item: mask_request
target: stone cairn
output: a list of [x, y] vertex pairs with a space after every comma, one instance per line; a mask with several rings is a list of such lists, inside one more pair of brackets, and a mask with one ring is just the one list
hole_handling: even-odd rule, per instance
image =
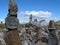
[[54, 26], [54, 21], [52, 19], [49, 23], [49, 28], [48, 26], [49, 34], [49, 41], [48, 45], [58, 45], [58, 40], [56, 34], [56, 28]]
[[4, 39], [6, 43], [6, 45], [22, 45], [20, 39], [18, 29], [17, 31], [19, 24], [19, 20], [17, 18], [17, 14], [18, 8], [15, 2], [13, 1], [15, 0], [10, 0], [9, 6], [9, 10], [7, 11], [9, 11], [8, 15], [5, 20], [5, 26], [8, 31], [6, 32], [5, 33]]
[[30, 24], [32, 20], [32, 13], [30, 16]]
[[[47, 43], [48, 38], [47, 40], [48, 35], [44, 35], [46, 34], [48, 34], [43, 31], [42, 30], [40, 25], [37, 20], [36, 18], [33, 22], [32, 20], [31, 23], [29, 23], [25, 24], [25, 28], [26, 32], [24, 33], [25, 37], [26, 38], [22, 38], [26, 40], [22, 41], [23, 42], [29, 43], [26, 45], [44, 45], [45, 44], [46, 45]], [[41, 33], [44, 32], [45, 34]], [[22, 28], [22, 30], [23, 30], [23, 29]], [[21, 37], [22, 37], [22, 36], [21, 35]], [[23, 45], [24, 45], [24, 44], [23, 43]]]
[[[54, 27], [54, 21], [52, 20], [49, 22], [49, 27], [48, 27], [48, 30], [50, 32], [46, 33], [45, 31], [41, 31], [46, 29], [41, 28], [40, 24], [38, 23], [37, 19], [34, 19], [34, 21], [32, 21], [32, 14], [30, 15], [30, 22], [26, 24], [25, 25], [24, 29], [21, 30], [21, 32], [22, 34], [20, 34], [17, 29], [18, 29], [18, 26], [19, 26], [19, 21], [17, 17], [17, 11], [18, 11], [18, 8], [15, 2], [14, 2], [14, 0], [10, 0], [10, 3], [9, 3], [9, 10], [8, 11], [10, 12], [8, 14], [5, 20], [5, 26], [8, 31], [5, 32], [4, 39], [6, 43], [6, 45], [58, 45], [58, 40], [57, 40], [57, 36], [56, 36], [56, 28]], [[21, 35], [19, 36], [19, 35]], [[21, 36], [21, 37], [20, 36]]]
[[[34, 23], [28, 23], [25, 25], [25, 28], [27, 28], [27, 29], [25, 29], [26, 30], [26, 35], [25, 35], [27, 38], [31, 38], [26, 40], [29, 44], [27, 44], [28, 45], [30, 44], [30, 45], [58, 45], [58, 40], [56, 35], [56, 28], [54, 27], [54, 21], [52, 20], [49, 22], [49, 27], [47, 28], [49, 32], [47, 33], [46, 32], [42, 31], [43, 29], [41, 29], [42, 28], [37, 25], [38, 23], [37, 24], [34, 24]], [[42, 32], [44, 32], [43, 34]], [[30, 35], [28, 36], [28, 35]], [[28, 41], [29, 40], [29, 42]], [[44, 29], [45, 30], [45, 29]], [[30, 43], [29, 42], [30, 42]]]

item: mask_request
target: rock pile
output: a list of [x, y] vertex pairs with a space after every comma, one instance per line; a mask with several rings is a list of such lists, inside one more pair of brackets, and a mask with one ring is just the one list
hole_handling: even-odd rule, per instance
[[25, 26], [25, 28], [23, 28], [20, 32], [20, 36], [22, 43], [22, 45], [42, 45], [46, 44], [47, 45], [48, 43], [48, 31], [44, 31], [46, 30], [43, 26], [43, 29], [38, 22], [29, 22], [31, 23], [27, 23]]

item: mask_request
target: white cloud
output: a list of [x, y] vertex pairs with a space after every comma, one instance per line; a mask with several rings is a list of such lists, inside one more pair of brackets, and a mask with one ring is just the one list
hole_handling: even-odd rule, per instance
[[55, 21], [59, 21], [59, 18], [58, 17], [54, 17], [53, 21], [54, 20]]
[[45, 11], [24, 11], [19, 14], [24, 15], [30, 16], [28, 15], [32, 14], [34, 16], [42, 18], [46, 18], [51, 16], [53, 14], [51, 12]]

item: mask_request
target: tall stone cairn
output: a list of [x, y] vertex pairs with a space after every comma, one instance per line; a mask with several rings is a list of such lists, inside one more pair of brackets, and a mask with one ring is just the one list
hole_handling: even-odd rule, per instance
[[9, 11], [8, 9], [9, 12], [5, 20], [5, 26], [8, 31], [6, 32], [5, 33], [4, 39], [6, 43], [6, 45], [22, 45], [20, 39], [18, 30], [17, 30], [19, 25], [19, 21], [17, 17], [17, 14], [18, 8], [15, 2], [13, 1], [15, 0], [10, 0], [9, 5]]
[[49, 31], [49, 38], [48, 43], [49, 41], [48, 45], [58, 45], [58, 40], [56, 34], [56, 28], [54, 26], [54, 20], [50, 20], [48, 29]]
[[32, 13], [30, 16], [30, 24], [32, 20]]

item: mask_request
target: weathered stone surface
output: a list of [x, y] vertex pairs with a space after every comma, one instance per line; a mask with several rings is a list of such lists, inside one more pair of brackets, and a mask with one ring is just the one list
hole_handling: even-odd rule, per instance
[[57, 30], [56, 33], [58, 40], [58, 45], [60, 45], [60, 30]]
[[48, 45], [48, 43], [39, 41], [38, 42], [36, 45]]
[[50, 20], [48, 29], [49, 29], [50, 32], [53, 28], [55, 31], [56, 28], [54, 26], [54, 20]]
[[7, 17], [5, 23], [5, 25], [7, 29], [17, 29], [19, 25], [19, 20], [17, 18], [13, 17]]
[[31, 24], [35, 26], [40, 28], [41, 27], [40, 23], [32, 21]]
[[27, 31], [23, 28], [20, 32], [20, 40], [21, 38], [22, 45], [31, 45], [32, 43], [31, 42], [32, 38], [30, 34], [26, 32]]
[[15, 2], [13, 1], [15, 0], [10, 0], [9, 7], [9, 13], [10, 15], [14, 15], [15, 16], [17, 14], [18, 8]]
[[19, 34], [17, 30], [12, 30], [10, 31], [5, 33], [5, 35], [4, 39], [6, 43], [6, 45], [22, 45], [20, 39]]
[[49, 39], [49, 45], [58, 45], [58, 41], [55, 31], [51, 31], [53, 32], [50, 32]]
[[54, 21], [50, 21], [49, 26], [49, 30], [48, 28], [49, 32], [49, 45], [58, 45], [58, 40], [56, 34], [56, 30], [54, 26]]
[[19, 20], [17, 18], [17, 14], [18, 8], [15, 2], [13, 1], [15, 0], [10, 0], [9, 5], [9, 10], [7, 11], [9, 11], [8, 15], [5, 20], [5, 25], [7, 29], [17, 29], [19, 24]]

